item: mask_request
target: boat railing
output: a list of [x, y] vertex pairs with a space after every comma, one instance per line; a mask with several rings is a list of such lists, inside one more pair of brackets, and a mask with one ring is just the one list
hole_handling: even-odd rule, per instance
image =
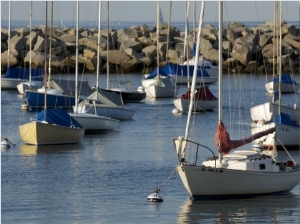
[[[199, 153], [201, 150], [201, 148], [203, 148], [209, 151], [213, 156], [214, 159], [216, 156], [212, 150], [208, 147], [197, 142], [192, 141], [187, 139], [183, 139], [181, 145], [185, 148], [183, 149], [184, 153], [181, 152], [180, 155], [181, 156], [180, 161], [181, 163], [185, 163], [185, 164], [197, 166], [198, 165], [200, 160], [208, 160], [204, 158], [199, 158], [202, 154], [203, 156], [203, 152]], [[175, 140], [178, 140], [176, 139], [174, 139], [175, 149], [176, 147], [176, 145]]]

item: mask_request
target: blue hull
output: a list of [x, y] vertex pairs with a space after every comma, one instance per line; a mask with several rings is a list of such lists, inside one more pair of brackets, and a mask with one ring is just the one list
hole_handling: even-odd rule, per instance
[[[66, 95], [66, 96], [57, 95], [47, 94], [47, 108], [51, 108], [60, 107], [66, 109], [73, 108], [71, 107], [75, 105], [75, 97]], [[27, 90], [25, 93], [25, 94], [27, 98], [27, 102], [30, 109], [39, 109], [44, 108], [45, 104], [45, 94], [40, 92], [33, 91]]]

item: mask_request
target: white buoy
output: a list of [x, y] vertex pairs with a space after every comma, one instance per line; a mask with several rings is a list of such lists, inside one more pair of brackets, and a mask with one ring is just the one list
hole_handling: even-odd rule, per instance
[[28, 104], [26, 103], [28, 102], [25, 102], [21, 104], [21, 110], [24, 111], [28, 110], [29, 108]]
[[179, 114], [181, 112], [177, 109], [175, 107], [172, 111], [173, 114]]
[[160, 195], [157, 190], [156, 190], [147, 197], [147, 202], [163, 202], [163, 199]]
[[1, 148], [5, 149], [6, 147], [6, 149], [11, 147], [11, 145], [9, 141], [5, 138], [5, 139], [1, 141]]

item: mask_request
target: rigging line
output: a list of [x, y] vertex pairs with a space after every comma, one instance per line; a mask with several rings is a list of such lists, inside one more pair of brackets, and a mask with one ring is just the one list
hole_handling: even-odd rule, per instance
[[277, 138], [277, 139], [280, 143], [285, 151], [288, 155], [291, 160], [292, 160], [294, 164], [297, 164], [286, 148], [278, 137]]

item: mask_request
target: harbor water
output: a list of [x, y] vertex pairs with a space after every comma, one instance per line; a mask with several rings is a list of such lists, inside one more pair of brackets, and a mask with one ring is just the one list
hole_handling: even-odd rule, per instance
[[[80, 144], [49, 146], [33, 146], [24, 144], [20, 139], [18, 127], [36, 116], [36, 111], [21, 111], [21, 105], [26, 99], [14, 91], [1, 91], [1, 141], [6, 137], [16, 145], [6, 149], [1, 149], [1, 223], [20, 223], [24, 224], [41, 223], [228, 223], [299, 223], [299, 185], [287, 194], [261, 196], [235, 199], [195, 201], [191, 200], [178, 175], [174, 170], [178, 162], [172, 139], [184, 135], [187, 118], [187, 114], [173, 114], [173, 98], [159, 99], [146, 99], [139, 103], [129, 103], [124, 106], [136, 109], [133, 120], [120, 122], [118, 129], [109, 132], [87, 134]], [[267, 101], [269, 97], [264, 89], [265, 77], [246, 75], [230, 75], [224, 77], [224, 89], [223, 120], [232, 138], [250, 136], [250, 107]], [[214, 133], [217, 127], [218, 109], [210, 112], [195, 113], [192, 117], [192, 129], [190, 136], [215, 151], [214, 140]], [[147, 203], [147, 196], [161, 185], [160, 195], [165, 199], [160, 203]], [[137, 89], [141, 84], [142, 75], [124, 75], [121, 79], [130, 80], [132, 89]], [[300, 100], [291, 95], [283, 95], [284, 102], [292, 105]], [[289, 152], [299, 164], [299, 149]], [[94, 75], [84, 76], [93, 87], [96, 79]], [[211, 84], [210, 89], [214, 95], [218, 96], [217, 84]], [[186, 91], [186, 86], [178, 86], [177, 97]], [[106, 86], [106, 76], [101, 76], [100, 86]], [[288, 159], [288, 155], [280, 150], [279, 158]], [[111, 79], [116, 81], [121, 77], [111, 74]], [[211, 157], [209, 153], [205, 152], [204, 158]], [[223, 183], [215, 183], [221, 187]]]

